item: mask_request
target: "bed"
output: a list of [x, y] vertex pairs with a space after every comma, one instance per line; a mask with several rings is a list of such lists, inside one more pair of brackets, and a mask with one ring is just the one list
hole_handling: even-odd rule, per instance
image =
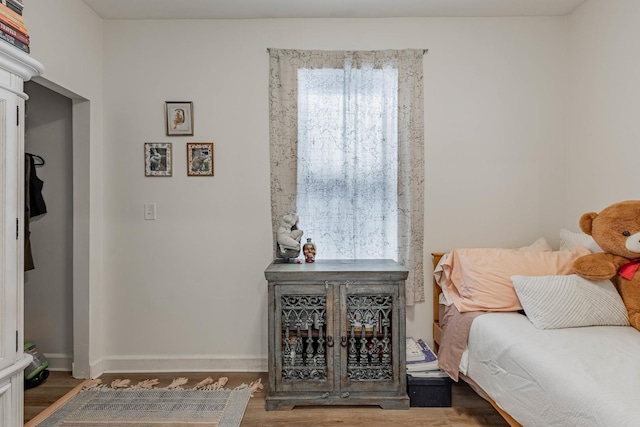
[[[440, 278], [434, 275], [433, 298], [433, 336], [435, 348], [441, 361], [446, 354], [450, 360], [452, 336], [457, 335], [464, 337], [463, 352], [459, 359], [453, 358], [454, 372], [450, 363], [446, 370], [452, 378], [464, 380], [481, 396], [490, 402], [511, 426], [604, 426], [640, 426], [640, 394], [636, 393], [640, 383], [640, 333], [622, 320], [612, 321], [601, 316], [587, 323], [613, 323], [617, 326], [597, 326], [540, 328], [534, 315], [528, 317], [528, 311], [534, 312], [530, 305], [526, 305], [527, 312], [506, 310], [495, 312], [484, 310], [472, 316], [466, 331], [453, 327], [449, 310], [454, 307], [454, 316], [464, 316], [444, 296]], [[433, 253], [434, 271], [441, 269], [442, 253]], [[620, 310], [613, 299], [614, 310]], [[545, 301], [545, 307], [554, 304]], [[600, 305], [600, 295], [595, 304]]]

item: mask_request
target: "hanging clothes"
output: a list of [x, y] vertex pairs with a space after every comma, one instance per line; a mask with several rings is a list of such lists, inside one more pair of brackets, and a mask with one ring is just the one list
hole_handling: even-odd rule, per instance
[[31, 247], [29, 223], [31, 218], [46, 213], [46, 205], [42, 195], [43, 181], [39, 179], [36, 173], [35, 163], [33, 155], [26, 153], [25, 156], [25, 197], [24, 234], [24, 271], [28, 271], [35, 268]]
[[24, 271], [28, 271], [35, 268], [31, 249], [29, 223], [30, 199], [29, 194], [30, 188], [31, 163], [31, 159], [29, 155], [25, 155], [25, 169], [24, 196], [25, 206], [23, 223], [24, 235]]
[[29, 198], [29, 218], [32, 218], [36, 216], [41, 215], [47, 212], [45, 202], [42, 194], [42, 190], [44, 182], [37, 176], [35, 158], [42, 160], [39, 156], [35, 156], [31, 154], [27, 153], [30, 173], [29, 174], [29, 190], [28, 194]]

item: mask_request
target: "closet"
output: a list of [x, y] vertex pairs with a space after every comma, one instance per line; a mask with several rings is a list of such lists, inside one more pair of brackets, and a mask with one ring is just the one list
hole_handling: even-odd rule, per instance
[[71, 370], [73, 359], [73, 168], [72, 103], [71, 99], [36, 82], [26, 82], [24, 90], [28, 97], [25, 110], [25, 151], [33, 156], [36, 163], [34, 170], [37, 176], [43, 183], [42, 196], [46, 205], [46, 213], [31, 217], [29, 225], [31, 250], [34, 268], [24, 272], [24, 323], [25, 339], [35, 343], [40, 353], [44, 354], [49, 361], [51, 370]]
[[23, 329], [23, 278], [24, 234], [22, 230], [24, 218], [24, 117], [25, 95], [23, 91], [23, 82], [43, 73], [43, 66], [28, 55], [5, 43], [0, 43], [0, 220], [0, 414], [0, 426], [18, 426], [23, 424], [23, 370], [31, 361], [31, 356], [23, 353], [24, 336]]

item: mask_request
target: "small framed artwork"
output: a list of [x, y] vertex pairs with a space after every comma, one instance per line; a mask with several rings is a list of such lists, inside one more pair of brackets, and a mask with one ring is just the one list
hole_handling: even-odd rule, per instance
[[214, 176], [214, 143], [187, 143], [187, 172], [188, 176]]
[[144, 146], [145, 172], [145, 176], [150, 177], [172, 177], [172, 143], [145, 143]]
[[167, 101], [165, 104], [166, 128], [166, 135], [171, 136], [194, 136], [193, 125], [193, 102], [181, 102]]

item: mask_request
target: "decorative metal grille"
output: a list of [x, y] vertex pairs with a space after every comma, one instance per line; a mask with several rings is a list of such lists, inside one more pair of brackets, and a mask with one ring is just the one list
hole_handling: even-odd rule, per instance
[[391, 321], [391, 315], [393, 304], [393, 295], [347, 295], [347, 327], [348, 341], [347, 374], [349, 379], [360, 381], [387, 381], [393, 378], [392, 362]]
[[326, 349], [325, 339], [326, 333], [326, 295], [286, 295], [281, 297], [282, 333], [282, 379], [287, 380], [326, 380], [327, 376]]

